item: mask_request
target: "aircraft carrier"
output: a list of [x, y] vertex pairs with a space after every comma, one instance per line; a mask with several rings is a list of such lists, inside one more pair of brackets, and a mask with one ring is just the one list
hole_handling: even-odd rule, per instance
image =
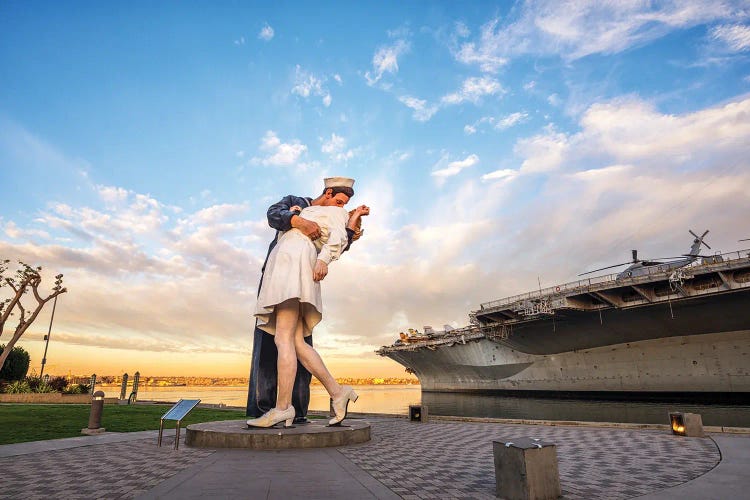
[[394, 345], [384, 346], [376, 352], [397, 361], [418, 377], [423, 391], [458, 392], [527, 392], [537, 395], [571, 394], [575, 396], [628, 395], [632, 393], [661, 395], [665, 393], [739, 396], [743, 400], [750, 396], [750, 250], [700, 257], [696, 250], [702, 243], [702, 237], [697, 237], [686, 259], [664, 263], [637, 260], [634, 250], [633, 265], [621, 273], [584, 279], [485, 303], [469, 314], [469, 326], [438, 331], [426, 326], [423, 332], [402, 333]]

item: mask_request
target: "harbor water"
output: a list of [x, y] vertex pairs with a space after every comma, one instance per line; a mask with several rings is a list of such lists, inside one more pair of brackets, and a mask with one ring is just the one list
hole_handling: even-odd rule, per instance
[[[356, 412], [407, 415], [409, 405], [422, 403], [428, 406], [430, 415], [542, 420], [640, 423], [667, 423], [667, 412], [676, 411], [697, 413], [701, 414], [704, 425], [717, 426], [750, 427], [750, 404], [709, 404], [680, 401], [648, 401], [520, 397], [458, 393], [421, 392], [420, 385], [364, 385], [354, 387], [361, 398], [349, 409]], [[247, 386], [212, 387], [194, 386], [160, 387], [143, 387], [139, 389], [138, 399], [143, 400], [173, 402], [179, 399], [200, 399], [204, 403], [241, 407], [246, 406]], [[316, 411], [328, 411], [329, 397], [321, 385], [312, 385], [310, 409]], [[103, 387], [107, 396], [118, 396], [119, 388]]]
[[495, 418], [570, 421], [637, 423], [663, 424], [668, 423], [668, 413], [677, 411], [701, 414], [703, 424], [709, 426], [750, 427], [750, 404], [716, 404], [696, 403], [683, 400], [667, 401], [653, 401], [559, 398], [543, 398], [524, 396], [501, 396], [476, 394], [423, 392], [421, 400], [428, 408], [430, 414], [455, 416], [465, 416]]
[[[158, 387], [140, 386], [138, 393], [138, 399], [142, 401], [167, 401], [172, 402], [181, 399], [200, 399], [202, 403], [219, 404], [236, 407], [245, 407], [247, 402], [248, 386], [190, 386]], [[350, 407], [351, 411], [367, 413], [400, 414], [407, 414], [409, 404], [420, 404], [420, 385], [359, 385], [354, 388], [360, 397], [357, 402]], [[322, 385], [311, 385], [311, 392], [310, 409], [316, 411], [329, 411], [329, 396]], [[119, 396], [119, 387], [103, 387], [106, 396]]]

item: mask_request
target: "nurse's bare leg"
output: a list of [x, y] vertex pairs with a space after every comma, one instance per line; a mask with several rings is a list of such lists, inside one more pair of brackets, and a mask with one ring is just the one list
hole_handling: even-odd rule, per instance
[[276, 315], [276, 332], [274, 338], [278, 353], [277, 364], [278, 392], [276, 408], [280, 410], [285, 410], [291, 406], [292, 400], [292, 392], [297, 369], [297, 355], [295, 347], [295, 335], [300, 318], [300, 305], [298, 299], [290, 299], [277, 305], [275, 309]]
[[300, 315], [294, 338], [294, 344], [297, 357], [302, 365], [322, 383], [331, 397], [337, 397], [341, 391], [341, 386], [330, 373], [320, 356], [314, 348], [305, 342], [303, 329], [302, 316]]

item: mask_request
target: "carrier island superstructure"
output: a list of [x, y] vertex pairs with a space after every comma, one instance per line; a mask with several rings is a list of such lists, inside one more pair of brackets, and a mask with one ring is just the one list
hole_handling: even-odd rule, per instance
[[630, 272], [584, 279], [485, 303], [469, 314], [469, 326], [439, 332], [425, 326], [425, 331], [405, 334], [393, 345], [380, 347], [377, 353], [397, 361], [418, 377], [423, 391], [467, 392], [474, 391], [534, 391], [538, 394], [548, 393], [729, 393], [739, 396], [750, 396], [750, 250], [697, 258], [688, 266], [651, 265], [637, 273]]

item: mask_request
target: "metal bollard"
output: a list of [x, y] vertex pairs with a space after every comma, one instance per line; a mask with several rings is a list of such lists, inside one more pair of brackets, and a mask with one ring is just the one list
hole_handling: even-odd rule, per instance
[[82, 429], [82, 434], [92, 435], [101, 433], [105, 431], [105, 429], [101, 427], [101, 421], [104, 403], [104, 397], [105, 395], [103, 391], [96, 391], [93, 395], [91, 405], [90, 415], [88, 424], [88, 428]]

